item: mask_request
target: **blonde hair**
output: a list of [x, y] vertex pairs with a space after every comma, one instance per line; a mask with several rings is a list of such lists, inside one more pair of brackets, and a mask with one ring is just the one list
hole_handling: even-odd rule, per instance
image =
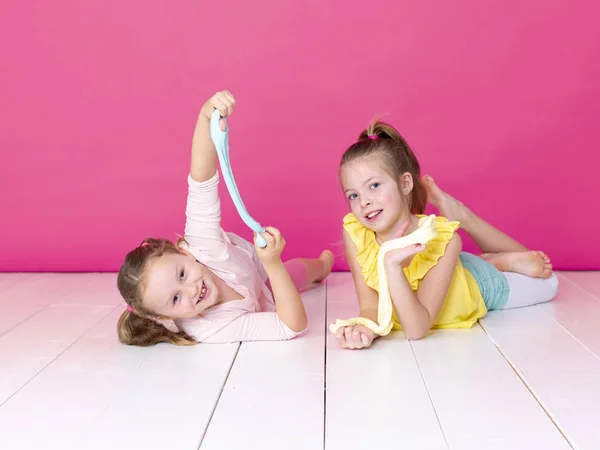
[[406, 141], [395, 128], [386, 123], [376, 119], [364, 130], [360, 134], [357, 142], [348, 148], [343, 155], [340, 164], [340, 169], [346, 164], [359, 158], [371, 155], [377, 155], [384, 160], [382, 166], [395, 180], [399, 181], [401, 175], [407, 172], [412, 175], [413, 183], [413, 188], [409, 196], [409, 208], [412, 214], [424, 214], [427, 201], [427, 193], [421, 181], [421, 171], [419, 163], [414, 153]]
[[148, 346], [163, 342], [179, 345], [195, 345], [197, 342], [183, 331], [176, 332], [168, 329], [157, 321], [165, 318], [156, 316], [145, 308], [142, 302], [142, 294], [145, 287], [145, 273], [152, 260], [168, 253], [180, 253], [178, 246], [183, 239], [179, 240], [176, 244], [167, 239], [159, 239], [149, 238], [144, 240], [142, 244], [127, 254], [118, 274], [117, 283], [118, 290], [125, 301], [134, 311], [125, 310], [120, 317], [117, 326], [118, 337], [120, 342], [127, 345]]

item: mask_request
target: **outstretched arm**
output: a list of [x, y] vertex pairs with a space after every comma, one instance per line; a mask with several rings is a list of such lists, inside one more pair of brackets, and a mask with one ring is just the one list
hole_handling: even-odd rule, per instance
[[[191, 165], [190, 172], [191, 176], [194, 181], [201, 182], [208, 180], [216, 173], [216, 164], [217, 156], [215, 148], [210, 135], [210, 119], [212, 114], [215, 109], [219, 110], [221, 116], [224, 117], [231, 115], [235, 104], [235, 99], [229, 91], [222, 91], [215, 94], [204, 104], [199, 114], [193, 136], [192, 143]], [[225, 131], [225, 123], [222, 118], [220, 124], [221, 130]]]
[[[216, 107], [223, 117], [231, 115], [235, 102], [233, 96], [227, 91], [217, 93], [206, 102], [199, 113], [193, 137], [190, 173], [188, 179], [188, 195], [186, 209], [185, 239], [190, 245], [205, 249], [211, 249], [223, 242], [223, 233], [220, 226], [221, 222], [221, 214], [218, 190], [219, 179], [216, 166], [217, 154], [210, 135], [210, 118]], [[225, 129], [225, 122], [221, 120], [221, 128]]]

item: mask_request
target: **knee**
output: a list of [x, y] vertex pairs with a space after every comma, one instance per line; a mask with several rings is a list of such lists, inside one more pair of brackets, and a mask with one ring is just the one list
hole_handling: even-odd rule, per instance
[[558, 291], [559, 281], [557, 276], [555, 272], [553, 272], [551, 276], [547, 279], [545, 281], [548, 287], [547, 292], [548, 298], [544, 301], [549, 301], [551, 300], [557, 295]]

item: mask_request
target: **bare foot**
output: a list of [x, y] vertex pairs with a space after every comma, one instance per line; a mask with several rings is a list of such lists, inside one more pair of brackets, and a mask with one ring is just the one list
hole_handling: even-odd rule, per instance
[[329, 250], [324, 250], [321, 254], [318, 259], [323, 263], [323, 275], [317, 278], [315, 282], [319, 283], [323, 281], [331, 272], [334, 261], [334, 257], [333, 253]]
[[492, 264], [501, 271], [518, 273], [537, 278], [548, 278], [551, 276], [553, 267], [549, 258], [546, 254], [540, 251], [528, 251], [524, 252], [490, 253], [479, 255]]
[[464, 204], [439, 188], [432, 177], [428, 175], [421, 178], [427, 193], [429, 202], [439, 210], [441, 216], [445, 217], [451, 221], [458, 221], [462, 223], [468, 220], [473, 214]]

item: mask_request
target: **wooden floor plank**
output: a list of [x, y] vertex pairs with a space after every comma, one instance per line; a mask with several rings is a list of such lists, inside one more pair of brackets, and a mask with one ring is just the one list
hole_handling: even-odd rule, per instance
[[116, 339], [115, 324], [122, 311], [119, 307], [64, 353], [0, 408], [0, 448], [19, 450], [32, 448], [89, 450], [94, 449], [129, 449], [133, 448], [186, 450], [197, 449], [239, 345], [180, 347], [164, 344], [149, 348], [130, 347], [119, 344]]
[[[565, 277], [560, 277], [559, 293], [554, 300], [537, 306], [552, 318], [600, 360], [600, 300], [596, 299], [587, 289], [583, 289], [576, 283]], [[586, 279], [585, 284], [587, 288], [592, 288], [593, 284]], [[594, 279], [600, 285], [600, 275]]]
[[35, 279], [39, 275], [36, 273], [0, 273], [0, 296], [2, 292], [11, 288], [16, 285], [24, 287], [29, 283]]
[[40, 274], [24, 284], [17, 283], [0, 293], [0, 306], [2, 310], [0, 317], [0, 336], [63, 297], [68, 295], [73, 291], [95, 280], [98, 274], [89, 273], [85, 274], [54, 273], [50, 274]]
[[524, 449], [537, 448], [563, 450], [571, 449], [569, 445], [540, 405], [485, 333], [477, 324], [469, 330], [434, 330], [424, 339], [411, 342], [426, 384], [450, 447], [463, 450]]
[[600, 417], [600, 361], [574, 338], [539, 306], [511, 310], [490, 312], [481, 322], [482, 326], [529, 386], [529, 387], [569, 440], [577, 449], [600, 449], [600, 430], [597, 426], [597, 417]]
[[[63, 297], [46, 292], [46, 298], [59, 298], [54, 304], [45, 307], [38, 313], [20, 323], [0, 337], [0, 406], [46, 366], [70, 346], [90, 328], [108, 314], [120, 301], [114, 285], [115, 274], [94, 275], [81, 277], [81, 282], [70, 281], [74, 276], [68, 278], [58, 277], [58, 281], [63, 282], [72, 288], [69, 292], [61, 290]], [[21, 311], [33, 311], [27, 304], [39, 304], [36, 298], [42, 288], [56, 286], [55, 274], [40, 275], [41, 279], [33, 290], [24, 290], [19, 300], [23, 303]], [[12, 317], [20, 317], [18, 308], [12, 308]], [[80, 301], [85, 298], [86, 302]]]
[[[328, 332], [327, 341], [327, 395], [326, 418], [326, 450], [346, 450], [350, 448], [364, 449], [395, 450], [401, 448], [414, 450], [425, 449], [444, 449], [448, 448], [420, 371], [409, 343], [397, 331], [384, 338], [379, 338], [368, 350], [340, 350], [334, 336]], [[328, 322], [332, 323], [338, 318], [356, 317], [358, 309], [354, 287], [349, 273], [331, 275], [328, 284]]]
[[570, 272], [560, 272], [559, 275], [573, 282], [582, 289], [591, 294], [594, 298], [600, 302], [600, 271], [592, 271]]
[[200, 450], [216, 450], [241, 448], [267, 450], [289, 450], [322, 449], [324, 420], [324, 340], [326, 293], [326, 286], [322, 283], [302, 293], [309, 320], [309, 327], [305, 334], [293, 340], [280, 342], [243, 342]]

